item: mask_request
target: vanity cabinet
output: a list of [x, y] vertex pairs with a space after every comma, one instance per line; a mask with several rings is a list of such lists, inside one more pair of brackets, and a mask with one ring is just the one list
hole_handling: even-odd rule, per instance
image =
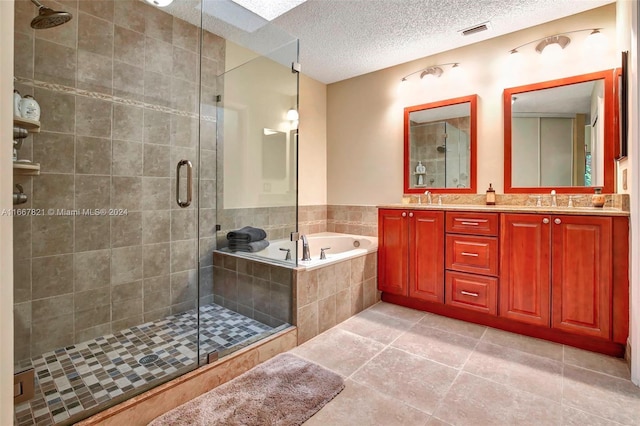
[[378, 284], [384, 301], [501, 329], [617, 356], [624, 355], [629, 329], [629, 218], [622, 214], [558, 212], [514, 212], [513, 208], [495, 211], [485, 209], [474, 211], [431, 207], [411, 209], [379, 208]]
[[444, 245], [444, 211], [430, 211], [387, 209], [380, 209], [378, 214], [379, 234], [378, 263], [379, 267], [378, 276], [378, 287], [380, 291], [421, 300], [444, 303], [444, 253], [442, 249]]
[[497, 293], [499, 269], [498, 264], [498, 232], [499, 216], [495, 213], [480, 213], [446, 212], [446, 242], [445, 246], [446, 260], [445, 303], [449, 305], [495, 315], [497, 311]]
[[547, 326], [572, 333], [609, 339], [611, 331], [612, 277], [612, 219], [608, 217], [528, 214], [502, 214], [501, 259], [502, 269], [500, 291], [500, 316], [532, 324]]

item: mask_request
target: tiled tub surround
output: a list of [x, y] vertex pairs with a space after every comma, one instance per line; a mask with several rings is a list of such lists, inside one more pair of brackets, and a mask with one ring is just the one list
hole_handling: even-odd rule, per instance
[[299, 269], [295, 271], [295, 291], [294, 295], [295, 307], [295, 314], [294, 323], [298, 328], [298, 344], [301, 344], [378, 302], [380, 298], [380, 293], [377, 289], [377, 253], [373, 252], [313, 270]]
[[243, 315], [273, 327], [277, 327], [292, 323], [292, 298], [294, 278], [293, 269], [282, 266], [272, 265], [264, 262], [245, 259], [232, 254], [215, 251], [213, 257], [215, 276], [219, 277], [214, 286], [214, 301], [218, 304]]
[[[311, 205], [311, 206], [298, 206], [298, 229], [300, 234], [313, 234], [323, 232], [334, 232], [368, 236], [377, 236], [377, 210], [375, 206], [342, 205]], [[272, 207], [222, 210], [219, 219], [222, 229], [218, 234], [218, 248], [227, 247], [226, 234], [230, 231], [248, 225], [264, 228], [267, 233], [267, 239], [272, 240], [288, 238], [291, 232], [296, 229], [296, 218], [295, 207]]]
[[380, 294], [377, 288], [377, 253], [374, 251], [314, 269], [308, 270], [303, 266], [297, 267], [272, 264], [266, 259], [252, 260], [229, 253], [217, 251], [213, 254], [216, 276], [224, 276], [222, 285], [216, 285], [214, 289], [214, 298], [215, 302], [244, 315], [275, 327], [289, 321], [298, 327], [298, 343], [301, 343], [345, 320], [380, 300]]
[[[147, 323], [43, 354], [33, 359], [36, 379], [36, 396], [29, 401], [15, 406], [15, 425], [27, 425], [68, 424], [102, 408], [113, 399], [122, 400], [129, 397], [128, 391], [148, 389], [158, 379], [174, 377], [189, 370], [198, 356], [197, 338], [198, 328], [198, 316], [196, 309]], [[206, 359], [206, 354], [213, 351], [232, 351], [278, 330], [215, 304], [199, 307], [200, 331], [200, 357]], [[143, 365], [139, 361], [146, 355], [157, 355], [159, 359]]]
[[327, 227], [326, 231], [368, 236], [378, 236], [377, 225], [377, 208], [373, 206], [345, 205], [327, 205]]
[[[211, 252], [215, 247], [215, 170], [200, 170], [200, 235], [196, 235], [196, 208], [178, 209], [174, 201], [175, 165], [180, 158], [196, 158], [199, 142], [202, 163], [215, 164], [215, 122], [211, 116], [198, 120], [199, 29], [139, 0], [76, 1], [50, 2], [50, 8], [72, 12], [74, 19], [58, 28], [34, 31], [29, 24], [36, 10], [29, 0], [15, 1], [15, 74], [21, 83], [15, 85], [22, 95], [32, 94], [42, 107], [42, 132], [26, 139], [18, 157], [41, 163], [41, 176], [21, 180], [30, 202], [19, 207], [41, 209], [115, 208], [128, 210], [125, 216], [54, 216], [14, 218], [14, 261], [15, 361], [26, 360], [43, 353], [195, 308], [197, 297], [196, 247], [201, 244], [201, 282], [212, 282]], [[202, 48], [202, 99], [214, 99], [216, 76], [224, 70], [224, 40], [205, 31]], [[202, 286], [201, 303], [209, 303], [213, 299], [211, 286]], [[213, 105], [202, 105], [204, 115], [214, 116]]]

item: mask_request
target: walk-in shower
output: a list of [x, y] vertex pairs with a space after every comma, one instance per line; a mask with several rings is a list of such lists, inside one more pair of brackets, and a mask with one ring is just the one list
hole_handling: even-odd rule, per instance
[[[291, 326], [292, 321], [292, 275], [260, 266], [252, 267], [240, 261], [214, 264], [213, 252], [225, 241], [226, 232], [248, 225], [265, 229], [269, 239], [282, 238], [297, 230], [296, 169], [296, 130], [285, 116], [292, 106], [297, 109], [298, 74], [291, 71], [298, 55], [297, 40], [262, 20], [261, 27], [248, 34], [215, 16], [214, 0], [176, 0], [165, 10], [138, 0], [45, 2], [15, 0], [15, 88], [23, 96], [32, 95], [42, 109], [39, 123], [14, 119], [14, 126], [32, 125], [18, 153], [18, 160], [31, 168], [15, 168], [14, 179], [28, 197], [28, 202], [14, 207], [26, 213], [14, 216], [14, 353], [17, 388], [24, 390], [15, 406], [15, 425], [70, 424]], [[275, 175], [262, 170], [261, 156], [274, 145], [265, 141], [264, 128], [283, 134], [284, 149], [277, 149], [287, 173]], [[176, 165], [185, 161], [192, 163], [192, 203], [185, 203], [189, 176]], [[40, 14], [33, 20], [35, 3]]]

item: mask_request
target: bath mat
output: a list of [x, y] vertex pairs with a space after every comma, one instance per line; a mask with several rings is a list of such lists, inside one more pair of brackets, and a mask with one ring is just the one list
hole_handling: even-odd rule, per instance
[[168, 412], [152, 421], [148, 426], [205, 425], [282, 426], [299, 425], [308, 419], [345, 388], [343, 380], [339, 375], [291, 354], [283, 353], [259, 365], [230, 381]]

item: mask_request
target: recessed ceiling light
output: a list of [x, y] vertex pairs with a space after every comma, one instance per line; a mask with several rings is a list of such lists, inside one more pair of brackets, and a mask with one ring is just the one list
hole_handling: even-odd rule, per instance
[[259, 0], [231, 0], [234, 2], [260, 16], [269, 21], [270, 21], [285, 13], [306, 1], [307, 0], [273, 0], [269, 1]]

